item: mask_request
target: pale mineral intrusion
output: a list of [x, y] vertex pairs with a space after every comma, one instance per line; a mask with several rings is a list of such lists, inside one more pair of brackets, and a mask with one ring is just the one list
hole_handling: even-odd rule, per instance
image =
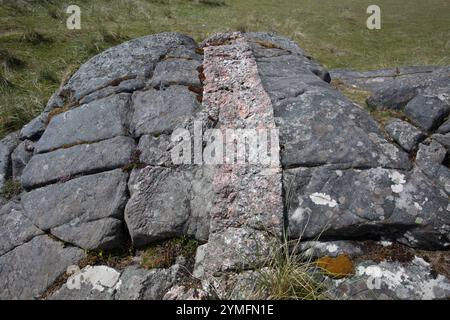
[[[281, 235], [283, 224], [282, 180], [278, 146], [276, 160], [269, 166], [257, 164], [224, 164], [216, 167], [213, 182], [215, 194], [214, 204], [211, 217], [209, 242], [198, 250], [196, 261], [195, 276], [203, 278], [223, 272], [254, 268], [269, 256], [273, 240]], [[275, 125], [271, 100], [263, 88], [256, 64], [249, 46], [240, 33], [220, 34], [205, 41], [204, 46], [205, 59], [204, 64], [205, 85], [203, 103], [208, 108], [219, 108], [219, 119], [216, 127], [224, 132], [228, 129], [274, 129]]]

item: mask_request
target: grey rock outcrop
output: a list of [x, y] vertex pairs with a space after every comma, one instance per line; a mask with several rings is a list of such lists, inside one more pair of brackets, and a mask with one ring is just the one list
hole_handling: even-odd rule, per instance
[[[221, 291], [223, 297], [248, 299], [253, 297], [258, 274], [255, 269], [264, 268], [283, 235], [300, 242], [295, 252], [313, 259], [323, 256], [359, 257], [363, 251], [362, 240], [381, 239], [425, 250], [447, 250], [450, 246], [450, 181], [449, 156], [450, 142], [446, 119], [450, 111], [448, 67], [418, 67], [359, 72], [345, 70], [329, 72], [309, 57], [291, 40], [269, 33], [237, 33], [215, 34], [199, 46], [190, 37], [175, 33], [166, 33], [139, 38], [109, 49], [86, 62], [50, 99], [44, 111], [21, 130], [0, 141], [0, 188], [8, 178], [20, 179], [24, 191], [12, 201], [0, 200], [0, 283], [4, 288], [0, 298], [35, 298], [43, 294], [53, 299], [200, 299], [211, 297], [208, 286], [189, 288], [180, 270], [185, 268], [205, 284], [238, 288], [230, 295]], [[362, 289], [376, 270], [382, 286], [372, 292], [375, 298], [439, 299], [449, 297], [448, 280], [442, 274], [433, 279], [431, 267], [417, 259], [411, 262], [372, 262], [358, 261], [355, 276], [349, 279], [328, 281], [336, 297], [354, 297], [348, 281], [355, 280]], [[141, 249], [176, 237], [187, 237], [200, 241], [195, 256], [183, 268], [177, 261], [170, 268], [146, 270], [135, 264], [113, 268], [103, 265], [77, 267], [87, 250]], [[270, 158], [265, 150], [257, 163], [234, 163], [235, 154], [222, 154], [208, 144], [232, 130], [264, 130], [270, 131]], [[329, 85], [332, 78], [370, 91], [369, 104], [376, 109], [390, 108], [404, 113], [410, 122], [392, 119], [383, 129], [370, 114]], [[187, 138], [183, 164], [172, 157], [180, 155], [179, 139], [172, 134], [181, 131]], [[55, 289], [55, 282], [68, 268], [74, 272], [63, 286]], [[225, 157], [213, 165], [206, 164], [203, 157]], [[260, 150], [263, 142], [258, 134], [254, 134]], [[239, 146], [239, 142], [232, 137], [228, 144]], [[360, 293], [357, 298], [369, 297]]]

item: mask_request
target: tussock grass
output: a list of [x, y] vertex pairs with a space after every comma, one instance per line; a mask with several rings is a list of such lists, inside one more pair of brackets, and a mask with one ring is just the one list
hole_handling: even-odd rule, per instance
[[3, 49], [0, 49], [0, 62], [3, 66], [5, 71], [10, 71], [22, 69], [25, 65], [25, 62], [17, 57], [13, 51], [6, 49], [1, 48]]
[[27, 42], [33, 45], [39, 45], [51, 42], [51, 38], [48, 37], [34, 29], [30, 28], [25, 30], [22, 34], [21, 39], [22, 41]]
[[266, 299], [275, 300], [320, 300], [327, 299], [326, 288], [323, 282], [323, 273], [316, 263], [309, 258], [298, 254], [291, 248], [298, 246], [299, 240], [292, 244], [292, 241], [285, 240], [279, 242], [272, 255], [264, 267], [258, 270], [258, 295]]

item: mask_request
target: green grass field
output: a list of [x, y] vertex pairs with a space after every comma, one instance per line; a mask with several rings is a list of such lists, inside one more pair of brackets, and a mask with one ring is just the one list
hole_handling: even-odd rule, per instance
[[[370, 69], [407, 65], [430, 64], [450, 65], [450, 0], [444, 0], [338, 0], [153, 0], [132, 0], [64, 1], [39, 1], [28, 9], [6, 4], [0, 6], [0, 137], [19, 128], [38, 113], [63, 79], [69, 77], [81, 63], [102, 50], [131, 38], [164, 31], [177, 31], [190, 35], [199, 41], [212, 34], [221, 31], [273, 31], [293, 39], [318, 61], [329, 68], [345, 67], [359, 69]], [[371, 4], [380, 5], [382, 12], [382, 29], [371, 31], [366, 28], [366, 8]], [[78, 4], [81, 8], [81, 30], [68, 30], [65, 22], [68, 16], [64, 11], [69, 4]]]

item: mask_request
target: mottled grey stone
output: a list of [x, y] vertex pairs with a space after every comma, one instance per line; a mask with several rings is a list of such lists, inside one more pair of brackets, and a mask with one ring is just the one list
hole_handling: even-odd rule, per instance
[[327, 292], [332, 299], [347, 300], [389, 300], [393, 299], [412, 300], [419, 300], [450, 299], [450, 281], [445, 276], [435, 273], [432, 269], [431, 265], [419, 257], [415, 257], [413, 261], [409, 262], [389, 262], [383, 261], [379, 263], [371, 261], [365, 261], [358, 264], [355, 269], [355, 275], [347, 279], [335, 280], [329, 279], [323, 283], [328, 284], [328, 288]]
[[144, 269], [134, 266], [129, 267], [123, 271], [120, 279], [121, 284], [116, 293], [115, 298], [117, 300], [161, 300], [165, 294], [175, 283], [180, 267], [179, 265], [175, 265], [167, 269], [154, 269], [150, 270]]
[[58, 238], [86, 249], [110, 249], [121, 245], [123, 238], [123, 211], [127, 198], [127, 178], [128, 174], [118, 169], [113, 171], [80, 177], [61, 184], [57, 184], [37, 189], [22, 195], [22, 201], [25, 211], [34, 224], [43, 230], [48, 230]]
[[171, 146], [171, 136], [164, 134], [156, 137], [149, 135], [145, 135], [140, 138], [138, 146], [138, 149], [140, 153], [140, 161], [146, 165], [163, 166], [168, 166], [172, 164], [170, 148]]
[[38, 187], [65, 178], [80, 174], [85, 174], [114, 169], [128, 164], [129, 163], [135, 148], [135, 144], [132, 138], [120, 136], [112, 139], [90, 144], [84, 144], [78, 145], [65, 149], [61, 149], [47, 153], [34, 155], [24, 170], [22, 177], [22, 184], [27, 189]]
[[188, 170], [148, 166], [142, 169], [133, 170], [130, 177], [129, 186], [131, 197], [126, 206], [125, 213], [125, 218], [134, 246], [141, 247], [155, 241], [183, 235], [192, 236], [200, 240], [208, 240], [209, 224], [209, 216], [212, 204], [212, 177], [207, 167]]
[[0, 191], [3, 189], [5, 181], [10, 177], [12, 173], [11, 160], [11, 154], [20, 142], [19, 138], [19, 134], [20, 133], [16, 132], [8, 135], [0, 141]]
[[435, 134], [431, 136], [432, 139], [438, 142], [446, 148], [448, 153], [450, 150], [450, 133], [446, 133], [448, 134]]
[[20, 137], [22, 140], [29, 139], [34, 141], [35, 140], [39, 139], [39, 138], [43, 133], [45, 130], [48, 116], [47, 112], [42, 114], [33, 119], [21, 129], [20, 133]]
[[35, 147], [36, 153], [41, 153], [49, 151], [65, 146], [82, 143], [93, 142], [112, 138], [118, 136], [127, 134], [127, 121], [129, 94], [115, 95], [89, 103], [60, 114], [52, 118], [40, 140], [36, 143]]
[[12, 167], [12, 175], [14, 179], [19, 179], [25, 167], [31, 158], [33, 154], [34, 148], [34, 143], [29, 140], [25, 140], [20, 143], [11, 155]]
[[30, 240], [35, 236], [43, 234], [43, 232], [34, 226], [28, 218], [24, 215], [22, 207], [19, 203], [12, 201], [2, 207], [0, 211], [0, 256]]
[[440, 134], [445, 134], [450, 132], [450, 119], [447, 120], [435, 131]]
[[207, 243], [198, 247], [196, 252], [195, 265], [193, 274], [195, 278], [206, 279], [212, 276], [216, 276], [224, 272], [236, 272], [247, 269], [260, 267], [267, 262], [267, 258], [272, 256], [276, 243], [274, 239], [268, 232], [245, 227], [238, 228], [230, 227], [219, 233], [211, 233]]
[[176, 33], [161, 33], [131, 40], [120, 45], [111, 48], [92, 58], [87, 63], [83, 64], [62, 89], [62, 92], [71, 92], [74, 99], [78, 100], [84, 96], [100, 89], [111, 85], [118, 81], [127, 80], [133, 78], [143, 78], [151, 76], [156, 63], [172, 49], [182, 45], [194, 50], [196, 47], [195, 41], [187, 36]]
[[415, 127], [407, 122], [399, 119], [392, 119], [385, 127], [385, 129], [390, 136], [395, 141], [404, 149], [410, 153], [417, 145], [420, 142], [427, 136]]
[[176, 59], [167, 59], [158, 63], [154, 71], [153, 76], [151, 82], [151, 86], [156, 87], [162, 87], [172, 85], [177, 85], [194, 86], [198, 87], [201, 86], [199, 75], [197, 69], [201, 64], [201, 62], [196, 60]]
[[144, 134], [150, 134], [155, 135], [163, 133], [169, 133], [173, 130], [181, 126], [187, 119], [195, 114], [199, 110], [200, 105], [196, 97], [195, 93], [191, 92], [187, 87], [175, 85], [164, 89], [159, 90], [153, 89], [149, 89], [145, 91], [135, 93], [133, 96], [133, 103], [134, 113], [132, 117], [132, 130], [135, 136], [140, 136]]
[[425, 175], [432, 181], [439, 186], [450, 196], [450, 169], [444, 165], [445, 158], [446, 160], [447, 151], [443, 145], [433, 140], [427, 144], [420, 144], [416, 157], [416, 162], [417, 166], [421, 171]]
[[41, 235], [33, 238], [28, 242], [1, 256], [0, 259], [0, 284], [2, 288], [0, 291], [0, 299], [32, 299], [37, 297], [43, 293], [66, 269], [70, 265], [77, 264], [85, 255], [82, 249], [71, 247], [66, 247], [60, 242], [51, 239], [45, 235]]
[[289, 229], [290, 236], [296, 238], [311, 239], [319, 236], [346, 237], [382, 237], [397, 240], [414, 247], [419, 247], [431, 249], [447, 247], [450, 241], [449, 236], [450, 223], [449, 204], [448, 196], [425, 176], [420, 170], [416, 170], [405, 172], [379, 168], [360, 170], [349, 169], [345, 170], [337, 170], [333, 168], [322, 167], [310, 169], [306, 168], [288, 170], [284, 172], [286, 201], [286, 205], [288, 209]]
[[418, 95], [407, 104], [404, 111], [407, 117], [414, 123], [420, 127], [424, 130], [429, 131], [436, 129], [450, 112], [450, 105], [443, 101], [437, 97]]
[[406, 169], [411, 168], [407, 153], [386, 140], [382, 135], [373, 119], [364, 111], [341, 96], [338, 92], [319, 87], [315, 89], [311, 89], [297, 98], [285, 100], [274, 104], [274, 113], [277, 125], [280, 131], [281, 160], [284, 167], [307, 166], [313, 166], [329, 164], [342, 164], [351, 167], [380, 167]]

